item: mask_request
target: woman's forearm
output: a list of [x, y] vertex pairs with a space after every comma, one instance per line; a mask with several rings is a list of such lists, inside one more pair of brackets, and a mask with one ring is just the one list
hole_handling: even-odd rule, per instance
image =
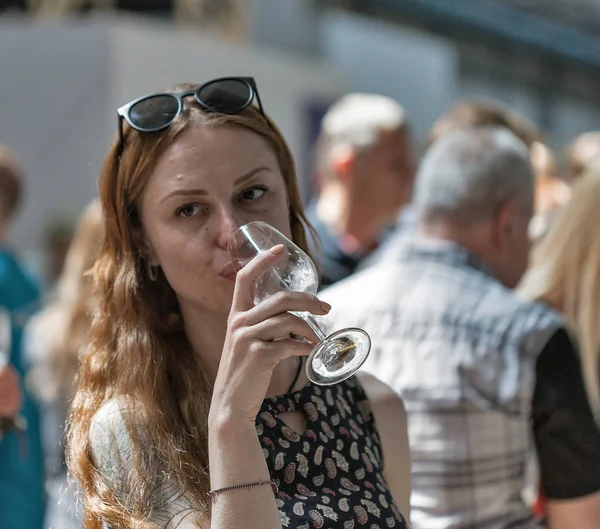
[[[271, 477], [253, 424], [231, 418], [219, 419], [210, 418], [209, 423], [209, 453], [211, 484], [213, 490], [235, 485], [241, 485], [269, 481]], [[210, 529], [281, 529], [274, 493], [271, 485], [262, 485], [255, 488], [231, 490], [220, 493], [214, 497]]]

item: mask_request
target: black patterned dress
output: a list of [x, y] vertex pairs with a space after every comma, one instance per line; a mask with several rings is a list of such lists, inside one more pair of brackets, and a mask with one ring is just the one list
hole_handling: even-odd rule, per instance
[[[394, 502], [382, 472], [383, 464], [380, 439], [363, 389], [357, 378], [353, 377], [335, 386], [325, 387], [310, 385], [296, 392], [265, 400], [256, 421], [256, 428], [271, 474], [277, 485], [276, 501], [283, 527], [297, 529], [353, 529], [366, 528], [371, 529], [402, 528], [406, 529], [407, 525]], [[277, 416], [280, 412], [303, 411], [309, 425], [302, 436], [290, 428]]]

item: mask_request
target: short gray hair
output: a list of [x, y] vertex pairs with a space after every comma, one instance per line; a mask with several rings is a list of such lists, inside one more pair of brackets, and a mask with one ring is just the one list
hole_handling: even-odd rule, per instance
[[344, 144], [358, 151], [366, 150], [374, 146], [379, 140], [382, 132], [387, 131], [403, 130], [407, 125], [405, 110], [399, 103], [392, 99], [382, 95], [362, 93], [352, 93], [341, 98], [330, 107], [323, 119], [321, 125], [321, 130], [317, 145], [317, 162], [321, 171], [327, 170], [331, 149], [337, 145]]
[[414, 196], [414, 204], [422, 221], [435, 220], [447, 220], [466, 223], [490, 219], [504, 203], [515, 202], [524, 214], [530, 215], [533, 209], [534, 179], [528, 147], [505, 127], [477, 127], [456, 130], [436, 142], [427, 152], [418, 171]]

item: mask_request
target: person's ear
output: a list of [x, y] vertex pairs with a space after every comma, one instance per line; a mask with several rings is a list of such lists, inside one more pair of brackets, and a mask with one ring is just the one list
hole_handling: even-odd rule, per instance
[[148, 265], [153, 267], [160, 266], [160, 262], [159, 262], [153, 247], [148, 238], [145, 232], [140, 228], [135, 228], [133, 231], [133, 241], [134, 247], [136, 247], [141, 255], [148, 264]]
[[492, 220], [491, 227], [491, 240], [494, 247], [495, 248], [501, 251], [505, 250], [509, 245], [514, 233], [515, 227], [515, 223], [517, 215], [517, 211], [515, 205], [509, 202], [506, 202], [497, 209], [497, 211]]
[[331, 152], [330, 157], [332, 167], [337, 177], [343, 180], [346, 180], [352, 172], [356, 158], [356, 153], [350, 146], [341, 144], [334, 147]]
[[160, 262], [158, 260], [154, 251], [150, 246], [146, 254], [147, 255], [147, 259], [150, 265], [156, 267], [160, 266]]

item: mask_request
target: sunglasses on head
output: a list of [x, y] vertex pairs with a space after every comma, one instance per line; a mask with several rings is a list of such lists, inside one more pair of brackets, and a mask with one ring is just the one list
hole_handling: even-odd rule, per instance
[[266, 119], [254, 79], [250, 77], [227, 77], [213, 80], [194, 88], [177, 93], [160, 93], [143, 96], [128, 103], [117, 110], [118, 117], [119, 145], [118, 154], [120, 155], [124, 147], [123, 128], [123, 119], [134, 129], [140, 132], [157, 132], [168, 128], [182, 111], [183, 107], [183, 98], [193, 96], [198, 104], [207, 111], [225, 114], [235, 114], [240, 113], [252, 104], [256, 96], [259, 111]]

